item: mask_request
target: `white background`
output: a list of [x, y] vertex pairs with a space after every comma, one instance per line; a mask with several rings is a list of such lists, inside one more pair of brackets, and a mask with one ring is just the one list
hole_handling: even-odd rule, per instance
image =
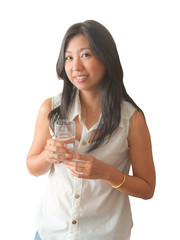
[[62, 39], [67, 28], [74, 23], [90, 19], [97, 20], [107, 27], [115, 39], [124, 71], [124, 80], [127, 90], [139, 106], [144, 110], [152, 138], [153, 152], [157, 175], [157, 184], [154, 198], [147, 201], [139, 199], [131, 198], [132, 209], [134, 221], [134, 227], [132, 231], [132, 240], [143, 240], [180, 239], [179, 226], [180, 203], [179, 184], [179, 139], [180, 127], [179, 104], [180, 100], [179, 93], [180, 67], [180, 8], [176, 0], [146, 0], [90, 1], [70, 0], [65, 1], [49, 0], [15, 0], [0, 1], [0, 107], [1, 111], [0, 126], [1, 143], [0, 172], [0, 239], [7, 240], [11, 239], [26, 240], [33, 240], [36, 229], [35, 222], [37, 209], [46, 180], [48, 175], [37, 178], [30, 175], [26, 167], [25, 161], [33, 136], [36, 117], [41, 103], [48, 97], [55, 95], [61, 90], [62, 84], [56, 77], [55, 67]]

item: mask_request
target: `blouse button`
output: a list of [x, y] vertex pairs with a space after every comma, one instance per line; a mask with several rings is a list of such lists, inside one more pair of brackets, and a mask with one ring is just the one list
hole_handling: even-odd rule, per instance
[[73, 219], [72, 224], [76, 224], [77, 222], [78, 221], [74, 220]]
[[84, 146], [88, 144], [87, 143], [84, 139], [84, 141], [81, 142], [83, 143], [80, 143]]
[[79, 198], [79, 195], [77, 194], [76, 193], [74, 197], [76, 198]]

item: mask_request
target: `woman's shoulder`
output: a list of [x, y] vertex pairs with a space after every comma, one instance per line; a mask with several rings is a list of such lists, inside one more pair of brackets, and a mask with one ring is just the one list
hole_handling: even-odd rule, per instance
[[52, 101], [52, 97], [51, 97], [49, 98], [48, 98], [41, 103], [43, 104], [41, 104], [39, 112], [43, 115], [45, 115], [49, 114], [50, 110], [51, 112]]
[[121, 121], [120, 126], [126, 126], [128, 130], [129, 129], [139, 129], [146, 124], [145, 118], [142, 112], [132, 104], [130, 102], [124, 101], [122, 102], [121, 113]]
[[130, 102], [124, 101], [123, 101], [121, 105], [121, 116], [125, 118], [129, 118], [130, 119], [134, 113], [134, 112], [138, 109], [134, 107]]
[[52, 97], [50, 97], [48, 98], [43, 101], [40, 107], [39, 113], [42, 115], [48, 115], [51, 111], [53, 109], [57, 107], [61, 104], [61, 96], [62, 94], [60, 93]]
[[57, 94], [51, 98], [52, 100], [51, 105], [52, 109], [54, 109], [60, 105], [61, 104], [62, 92], [61, 92]]

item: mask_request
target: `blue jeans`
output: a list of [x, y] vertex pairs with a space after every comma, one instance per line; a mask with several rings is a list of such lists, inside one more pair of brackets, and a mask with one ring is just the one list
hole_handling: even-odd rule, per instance
[[38, 232], [36, 232], [35, 239], [33, 240], [41, 240], [40, 236], [39, 236]]

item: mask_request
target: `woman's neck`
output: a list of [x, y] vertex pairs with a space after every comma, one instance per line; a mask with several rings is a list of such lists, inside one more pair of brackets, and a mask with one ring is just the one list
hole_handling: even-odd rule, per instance
[[100, 105], [101, 105], [100, 102], [100, 94], [98, 93], [90, 92], [86, 91], [88, 92], [82, 92], [80, 91], [79, 93], [81, 105], [82, 106], [80, 107], [88, 112], [89, 111], [93, 111], [101, 108]]
[[81, 92], [79, 93], [81, 105], [81, 118], [86, 125], [91, 125], [97, 122], [100, 116], [101, 112], [100, 95], [101, 94], [96, 94], [88, 92]]

